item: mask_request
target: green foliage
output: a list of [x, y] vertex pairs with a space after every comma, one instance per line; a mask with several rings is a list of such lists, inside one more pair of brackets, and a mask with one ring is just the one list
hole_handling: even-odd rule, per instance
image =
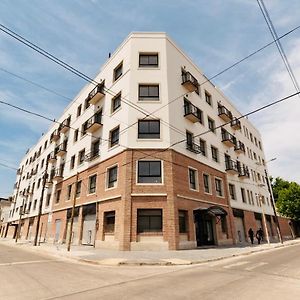
[[276, 206], [279, 213], [284, 216], [296, 220], [300, 220], [300, 185], [294, 182], [289, 182], [284, 180], [280, 178], [276, 178], [275, 185], [273, 180], [272, 184], [274, 197], [275, 200], [275, 190], [277, 195]]
[[281, 190], [289, 188], [290, 182], [283, 179], [279, 177], [275, 178], [275, 179], [271, 177], [270, 179], [272, 187], [274, 199], [276, 203], [278, 201], [279, 193]]

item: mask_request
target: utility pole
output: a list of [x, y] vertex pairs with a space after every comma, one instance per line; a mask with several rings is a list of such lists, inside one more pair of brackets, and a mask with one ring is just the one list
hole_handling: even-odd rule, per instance
[[[266, 235], [267, 242], [270, 246], [270, 241], [267, 225], [265, 214], [264, 207], [264, 203], [262, 203], [262, 197], [260, 193], [260, 190], [258, 196], [259, 198], [259, 202], [261, 206], [262, 210], [262, 212], [263, 224]], [[260, 185], [259, 186], [260, 188]]]
[[68, 241], [67, 251], [70, 251], [71, 245], [72, 235], [73, 225], [75, 209], [76, 201], [76, 194], [78, 179], [78, 174], [77, 172], [76, 177], [75, 186], [73, 198], [73, 202], [71, 214], [71, 220], [69, 236]]
[[[14, 209], [15, 207], [19, 193], [19, 190], [22, 177], [23, 172], [23, 168], [22, 167], [22, 171], [21, 171], [17, 187], [16, 196], [14, 200]], [[19, 233], [21, 225], [20, 222], [21, 224], [21, 212], [20, 214], [19, 223], [18, 223], [16, 235], [15, 240], [16, 244], [17, 243], [19, 235]], [[23, 197], [22, 208], [24, 205], [24, 199]]]
[[[23, 195], [22, 206], [20, 207], [19, 216], [20, 214], [19, 221], [17, 229], [16, 238], [15, 236], [15, 240], [16, 244], [20, 235], [21, 225], [21, 223], [22, 217], [25, 212], [25, 203], [27, 203], [27, 199], [28, 195], [27, 193], [25, 198]], [[26, 202], [25, 200], [26, 197]]]
[[46, 162], [46, 166], [44, 175], [43, 176], [43, 180], [42, 191], [40, 199], [38, 215], [37, 222], [35, 237], [34, 242], [34, 246], [37, 246], [39, 231], [40, 222], [42, 211], [43, 201], [44, 193], [46, 182], [48, 175], [47, 171], [48, 169], [48, 159]]
[[270, 194], [271, 202], [274, 214], [275, 221], [277, 233], [280, 243], [283, 244], [283, 241], [280, 227], [276, 210], [275, 206], [275, 202], [273, 192], [270, 181], [266, 168], [265, 170], [265, 176], [267, 181], [268, 189]]

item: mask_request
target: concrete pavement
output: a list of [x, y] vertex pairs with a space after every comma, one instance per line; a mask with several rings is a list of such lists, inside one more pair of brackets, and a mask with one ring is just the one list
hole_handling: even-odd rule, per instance
[[174, 251], [124, 251], [97, 249], [90, 246], [72, 246], [70, 252], [68, 252], [65, 245], [56, 245], [44, 243], [39, 246], [35, 247], [30, 243], [25, 241], [21, 241], [16, 244], [13, 240], [5, 239], [1, 239], [0, 243], [8, 246], [21, 248], [26, 250], [35, 251], [39, 253], [46, 253], [58, 257], [63, 257], [75, 260], [94, 264], [105, 265], [159, 265], [163, 266], [178, 265], [186, 265], [197, 264], [209, 261], [219, 260], [225, 258], [249, 254], [262, 251], [266, 251], [274, 248], [283, 247], [295, 244], [300, 244], [300, 239], [286, 241], [282, 244], [278, 243], [255, 245], [220, 247], [198, 248], [198, 249]]

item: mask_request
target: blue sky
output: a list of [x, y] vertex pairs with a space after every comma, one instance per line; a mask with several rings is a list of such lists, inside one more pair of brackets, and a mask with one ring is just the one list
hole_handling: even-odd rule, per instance
[[[70, 0], [61, 1], [57, 0], [1, 0], [0, 5], [0, 22], [93, 78], [107, 58], [131, 31], [165, 31], [192, 59], [203, 71], [209, 77], [272, 40], [258, 6], [256, 0], [200, 0], [196, 1], [176, 0], [134, 0], [130, 1]], [[74, 97], [86, 83], [82, 80], [0, 32], [0, 99], [54, 118], [59, 117], [70, 98]], [[234, 69], [213, 80], [244, 114], [252, 109], [295, 92], [275, 46], [272, 46]], [[299, 98], [295, 98], [258, 114], [251, 118], [262, 133], [267, 158], [278, 157], [269, 166], [271, 174], [300, 182], [300, 145]], [[48, 122], [6, 107], [0, 104], [0, 162], [16, 168], [27, 149], [32, 146], [49, 126]], [[265, 4], [268, 9], [279, 36], [299, 25], [300, 0], [265, 0]], [[300, 29], [281, 41], [296, 76], [300, 82]], [[0, 166], [0, 196], [8, 196], [12, 191], [15, 175], [13, 170]], [[13, 76], [5, 71], [12, 72], [29, 80], [53, 90], [64, 97], [53, 94]]]

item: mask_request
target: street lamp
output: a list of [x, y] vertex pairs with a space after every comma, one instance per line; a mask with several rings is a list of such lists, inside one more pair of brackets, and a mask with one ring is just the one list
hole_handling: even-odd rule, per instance
[[260, 205], [262, 209], [263, 225], [264, 229], [266, 233], [267, 244], [268, 243], [270, 246], [270, 240], [267, 226], [265, 214], [264, 207], [264, 203], [262, 201], [262, 197], [260, 193], [260, 188], [265, 186], [264, 184], [260, 184], [258, 185], [259, 189], [259, 192], [258, 197]]

